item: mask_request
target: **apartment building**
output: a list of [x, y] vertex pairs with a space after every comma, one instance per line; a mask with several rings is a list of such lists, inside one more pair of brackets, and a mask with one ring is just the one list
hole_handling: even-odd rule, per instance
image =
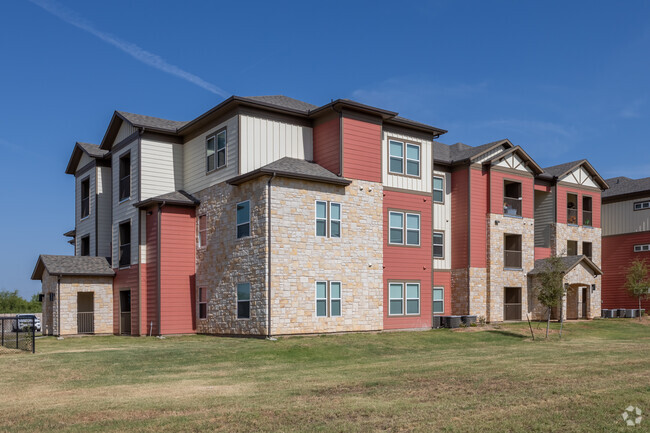
[[434, 315], [471, 314], [485, 317], [488, 321], [519, 320], [528, 313], [540, 314], [533, 298], [535, 274], [545, 267], [545, 259], [553, 253], [568, 255], [566, 318], [592, 317], [600, 315], [600, 192], [608, 186], [586, 160], [542, 169], [518, 146], [503, 140], [476, 147], [459, 143], [449, 146], [435, 140], [447, 131], [400, 117], [396, 112], [339, 99], [320, 107], [283, 96], [232, 97], [191, 121], [179, 122], [116, 111], [100, 144], [76, 143], [65, 173], [75, 176], [76, 204], [75, 229], [67, 233], [75, 247], [75, 257], [40, 256], [32, 278], [43, 280], [44, 308], [52, 316], [50, 334], [71, 333], [77, 315], [77, 332], [100, 332], [81, 321], [82, 313], [97, 312], [110, 299], [113, 333], [130, 335], [200, 333], [262, 336], [432, 327]]
[[[624, 308], [638, 308], [638, 300], [629, 295], [625, 287], [627, 269], [635, 259], [647, 260], [650, 264], [650, 178], [632, 179], [625, 177], [618, 177], [606, 180], [611, 188], [604, 192], [602, 197], [603, 205], [602, 215], [603, 221], [603, 269], [605, 273], [603, 277], [603, 308], [607, 309]], [[650, 310], [650, 299], [644, 299], [641, 307]]]

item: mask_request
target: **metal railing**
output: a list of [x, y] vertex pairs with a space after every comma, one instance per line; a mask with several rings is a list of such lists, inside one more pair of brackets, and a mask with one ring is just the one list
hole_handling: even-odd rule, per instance
[[36, 318], [29, 319], [23, 318], [21, 319], [15, 318], [0, 318], [0, 354], [7, 353], [13, 353], [17, 351], [26, 351], [35, 353]]
[[94, 334], [94, 312], [77, 312], [77, 334]]
[[593, 212], [591, 211], [584, 210], [583, 213], [583, 225], [591, 227], [593, 224], [593, 219], [592, 221], [593, 216]]
[[504, 320], [521, 320], [522, 316], [522, 303], [504, 303]]
[[568, 208], [567, 211], [567, 224], [577, 225], [578, 223], [578, 213], [577, 209], [572, 208]]
[[504, 197], [504, 215], [509, 216], [522, 216], [522, 199], [520, 198]]
[[505, 250], [504, 265], [505, 268], [511, 268], [518, 269], [522, 268], [522, 252], [513, 250]]
[[122, 334], [126, 334], [130, 335], [131, 333], [131, 312], [122, 312], [120, 315], [120, 333]]

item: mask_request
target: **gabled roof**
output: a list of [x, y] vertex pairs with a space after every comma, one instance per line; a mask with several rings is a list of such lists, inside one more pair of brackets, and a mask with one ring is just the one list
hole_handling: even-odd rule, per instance
[[349, 185], [351, 181], [336, 175], [316, 163], [294, 158], [285, 157], [248, 173], [230, 179], [226, 182], [233, 185], [238, 185], [258, 177], [265, 175], [275, 175], [281, 177], [307, 180], [338, 185]]
[[102, 149], [97, 145], [89, 143], [81, 142], [76, 142], [74, 147], [65, 172], [67, 174], [73, 174], [74, 176], [78, 164], [81, 158], [83, 153], [87, 154], [90, 158], [97, 159], [103, 159], [109, 152], [103, 149]]
[[102, 257], [78, 256], [46, 255], [40, 255], [37, 261], [35, 268], [31, 277], [32, 280], [41, 280], [45, 269], [50, 275], [63, 276], [69, 276], [73, 275], [84, 276], [104, 276], [111, 277], [115, 275], [106, 258]]
[[176, 121], [143, 115], [130, 113], [122, 111], [116, 111], [117, 114], [137, 128], [142, 128], [156, 130], [163, 132], [174, 133], [174, 134], [183, 126], [189, 122], [185, 121]]
[[457, 143], [451, 146], [450, 147], [450, 154], [452, 162], [462, 162], [477, 158], [484, 154], [489, 152], [503, 145], [507, 149], [515, 146], [507, 139], [503, 139], [474, 147], [461, 143]]
[[[565, 269], [565, 274], [567, 274], [577, 266], [582, 263], [593, 271], [594, 274], [598, 275], [602, 275], [601, 269], [588, 258], [583, 255], [571, 256], [560, 257]], [[550, 262], [549, 259], [540, 259], [535, 261], [535, 268], [529, 272], [528, 275], [533, 276], [544, 272], [548, 270], [550, 266]]]
[[240, 97], [241, 99], [261, 103], [272, 105], [282, 108], [290, 109], [304, 112], [306, 115], [311, 110], [318, 108], [318, 106], [302, 101], [282, 95], [266, 95], [264, 96], [258, 96]]
[[147, 206], [151, 204], [159, 203], [163, 203], [171, 205], [181, 206], [185, 206], [194, 207], [199, 205], [200, 201], [190, 194], [182, 190], [180, 190], [149, 198], [134, 204], [135, 207], [143, 207]]
[[75, 237], [76, 235], [76, 229], [73, 229], [63, 234], [63, 236], [68, 237]]
[[609, 188], [608, 184], [595, 169], [586, 159], [582, 159], [553, 166], [544, 168], [544, 172], [549, 174], [558, 179], [560, 179], [582, 165], [601, 188], [603, 191]]
[[632, 179], [625, 177], [617, 177], [615, 178], [607, 179], [606, 181], [609, 186], [609, 189], [603, 192], [602, 195], [603, 199], [608, 198], [621, 197], [631, 195], [646, 193], [650, 194], [650, 177], [638, 179]]
[[513, 153], [514, 153], [521, 157], [533, 171], [536, 175], [545, 172], [520, 146], [516, 146], [509, 149], [499, 153], [482, 162], [485, 164], [493, 161], [501, 159]]

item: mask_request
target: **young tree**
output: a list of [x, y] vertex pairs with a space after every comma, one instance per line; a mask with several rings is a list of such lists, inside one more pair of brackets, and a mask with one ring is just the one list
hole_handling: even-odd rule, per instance
[[38, 295], [33, 295], [31, 301], [27, 301], [19, 295], [17, 290], [14, 291], [0, 290], [0, 313], [26, 313], [41, 312], [41, 302], [38, 301]]
[[552, 308], [556, 307], [561, 305], [563, 296], [565, 291], [564, 286], [563, 279], [566, 272], [566, 268], [560, 256], [551, 256], [546, 261], [546, 266], [544, 270], [537, 275], [538, 282], [538, 286], [536, 290], [538, 301], [547, 308], [547, 321], [546, 338], [548, 338], [550, 324], [551, 312]]
[[638, 299], [639, 311], [639, 320], [641, 320], [641, 300], [650, 296], [650, 281], [649, 277], [650, 269], [646, 263], [645, 260], [635, 259], [627, 270], [625, 286], [630, 294]]

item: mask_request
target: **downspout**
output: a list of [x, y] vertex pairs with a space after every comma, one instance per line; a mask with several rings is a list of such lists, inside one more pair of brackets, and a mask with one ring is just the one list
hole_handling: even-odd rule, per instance
[[60, 299], [60, 287], [61, 275], [57, 276], [57, 305], [58, 303], [57, 310], [58, 311], [57, 318], [57, 323], [58, 321], [57, 328], [57, 335], [59, 338], [61, 334], [60, 329], [61, 318]]
[[158, 331], [158, 335], [162, 335], [161, 324], [161, 217], [162, 209], [166, 203], [164, 200], [158, 207], [157, 220], [157, 285], [157, 313]]
[[272, 275], [271, 268], [271, 258], [272, 260], [271, 245], [272, 240], [271, 233], [271, 224], [272, 220], [271, 213], [271, 182], [276, 176], [276, 172], [273, 172], [267, 183], [267, 317], [268, 321], [267, 328], [267, 338], [271, 340], [271, 279]]
[[[434, 245], [433, 240], [435, 224], [435, 207], [434, 196], [433, 179], [435, 172], [435, 165], [434, 150], [435, 146], [434, 142], [439, 136], [434, 135], [432, 140], [431, 147], [431, 165], [432, 169], [430, 178], [432, 183], [431, 186], [432, 187], [431, 194], [431, 209], [432, 213], [431, 218], [432, 223], [431, 224], [431, 286], [432, 318], [432, 329], [435, 324], [435, 317], [434, 302], [433, 297], [435, 284], [434, 283], [434, 265], [435, 261], [434, 256]], [[446, 242], [443, 242], [443, 245], [446, 246]]]
[[468, 296], [467, 305], [467, 314], [470, 315], [470, 298], [471, 300], [470, 291], [471, 283], [470, 279], [471, 259], [471, 196], [472, 192], [471, 187], [471, 160], [468, 167], [468, 200], [467, 223], [467, 267], [468, 275], [467, 273], [468, 281], [467, 292]]

